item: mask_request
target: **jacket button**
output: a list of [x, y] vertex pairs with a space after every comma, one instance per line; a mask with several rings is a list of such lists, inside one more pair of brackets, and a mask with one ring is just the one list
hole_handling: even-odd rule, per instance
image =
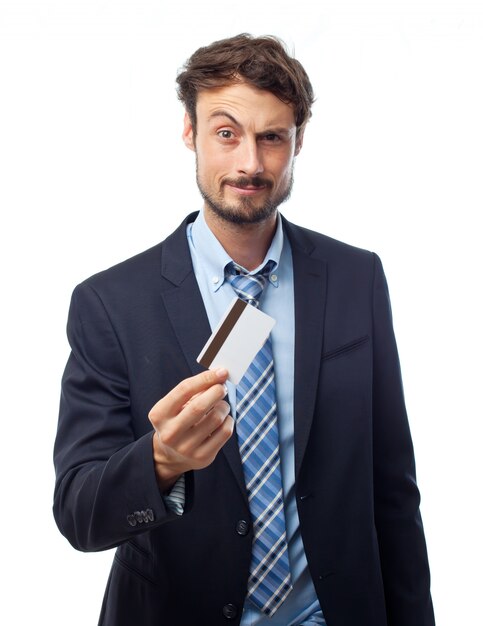
[[246, 536], [249, 532], [249, 527], [250, 529], [249, 523], [245, 520], [239, 520], [236, 525], [236, 532], [241, 536]]
[[233, 604], [229, 603], [231, 604], [226, 604], [223, 608], [223, 614], [225, 618], [231, 620], [236, 618], [238, 611], [237, 612], [237, 607]]
[[147, 516], [149, 521], [154, 521], [154, 514], [152, 510], [153, 509], [148, 508], [146, 511]]
[[134, 515], [131, 514], [127, 516], [127, 520], [130, 525], [134, 527], [135, 526], [137, 525], [137, 522], [134, 516]]
[[300, 501], [303, 501], [311, 497], [312, 496], [312, 492], [308, 492], [308, 493], [300, 495], [299, 498]]
[[143, 521], [143, 517], [141, 512], [139, 511], [135, 511], [133, 514], [135, 518], [138, 523], [142, 523]]

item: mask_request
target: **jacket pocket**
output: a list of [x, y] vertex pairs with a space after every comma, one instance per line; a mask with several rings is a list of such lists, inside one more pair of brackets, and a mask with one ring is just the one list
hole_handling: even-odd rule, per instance
[[133, 542], [129, 541], [118, 548], [115, 555], [115, 560], [121, 567], [140, 578], [145, 582], [156, 585], [154, 577], [152, 557], [149, 553], [145, 552], [142, 548]]
[[362, 346], [369, 341], [369, 334], [342, 345], [332, 350], [328, 351], [322, 355], [322, 360], [324, 361], [339, 357], [353, 351]]

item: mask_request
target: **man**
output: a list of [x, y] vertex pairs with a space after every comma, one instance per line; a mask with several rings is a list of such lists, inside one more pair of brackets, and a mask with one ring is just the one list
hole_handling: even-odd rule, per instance
[[[100, 550], [117, 546], [99, 624], [114, 626], [132, 624], [178, 626], [254, 625], [433, 626], [429, 573], [415, 477], [413, 452], [405, 409], [386, 284], [378, 257], [291, 224], [279, 215], [278, 206], [290, 195], [294, 161], [301, 149], [314, 95], [307, 74], [276, 38], [240, 35], [197, 50], [178, 77], [179, 95], [186, 108], [182, 140], [196, 153], [198, 185], [205, 204], [201, 213], [190, 215], [177, 231], [159, 245], [80, 284], [73, 294], [68, 329], [72, 352], [65, 371], [55, 458], [57, 477], [54, 511], [60, 530], [78, 550]], [[277, 319], [270, 337], [236, 388], [227, 381], [227, 370], [204, 371], [195, 359], [235, 294]]]

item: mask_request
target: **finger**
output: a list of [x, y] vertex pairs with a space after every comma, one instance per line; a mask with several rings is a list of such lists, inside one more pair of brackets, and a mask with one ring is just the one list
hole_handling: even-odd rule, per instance
[[223, 384], [229, 375], [226, 369], [220, 368], [216, 370], [207, 370], [197, 375], [183, 380], [166, 395], [162, 398], [154, 405], [149, 414], [149, 418], [156, 419], [158, 415], [173, 416], [177, 415], [185, 404], [194, 396], [217, 384]]
[[181, 408], [183, 409], [186, 406], [193, 400], [201, 394], [203, 392], [200, 392], [196, 394], [189, 399], [187, 401]]
[[234, 421], [231, 415], [227, 415], [223, 423], [204, 440], [198, 447], [196, 451], [196, 456], [201, 459], [208, 459], [208, 464], [211, 463], [219, 451], [226, 443], [232, 435], [234, 430]]
[[224, 385], [214, 385], [190, 400], [184, 405], [182, 410], [178, 414], [177, 420], [180, 426], [183, 425], [187, 428], [190, 428], [202, 420], [207, 413], [219, 402], [225, 397], [226, 393]]
[[[217, 384], [200, 393], [191, 401], [187, 403], [178, 415], [174, 416], [159, 416], [159, 419], [155, 419], [153, 415], [150, 415], [150, 419], [162, 443], [184, 455], [190, 451], [189, 444], [193, 437], [192, 429], [212, 411], [214, 406], [218, 404], [225, 395], [224, 385]], [[229, 411], [229, 406], [225, 403], [222, 404], [226, 406], [224, 418]], [[219, 409], [213, 415], [212, 419], [216, 419], [219, 413]], [[213, 425], [212, 430], [218, 426], [219, 423]]]
[[179, 451], [184, 454], [190, 454], [199, 447], [202, 442], [213, 434], [224, 422], [230, 411], [230, 405], [226, 402], [222, 400], [214, 405], [199, 421], [186, 431], [179, 444]]
[[[153, 423], [163, 443], [168, 446], [177, 449], [182, 455], [191, 452], [190, 444], [193, 439], [193, 430], [207, 415], [212, 413], [215, 406], [221, 401], [225, 394], [223, 385], [214, 385], [196, 397], [193, 401], [187, 404], [184, 408], [177, 416], [167, 419], [162, 419]], [[213, 413], [211, 420], [216, 420], [221, 411], [219, 409]], [[229, 407], [225, 402], [222, 406], [226, 406], [223, 417], [224, 418], [229, 411]], [[218, 426], [220, 422], [213, 424], [212, 430]]]
[[170, 450], [170, 458], [176, 458], [187, 465], [188, 469], [198, 469], [211, 463], [219, 449], [232, 434], [234, 426], [233, 419], [228, 415], [230, 408], [227, 402], [221, 401], [214, 406], [200, 423], [183, 434], [178, 432], [172, 435], [168, 434], [169, 429], [164, 428], [154, 436], [154, 445], [161, 458], [165, 458], [166, 450]]

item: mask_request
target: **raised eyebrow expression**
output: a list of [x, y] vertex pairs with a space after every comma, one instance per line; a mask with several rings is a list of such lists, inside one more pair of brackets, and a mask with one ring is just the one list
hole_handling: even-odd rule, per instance
[[[277, 135], [283, 139], [287, 139], [291, 137], [295, 132], [295, 128], [293, 129], [285, 127], [272, 127], [270, 126], [266, 128], [268, 129], [256, 134], [260, 136]], [[241, 128], [241, 124], [230, 114], [224, 111], [216, 111], [211, 114], [209, 118], [209, 123], [217, 118], [225, 118], [229, 120], [232, 124], [238, 128]]]

